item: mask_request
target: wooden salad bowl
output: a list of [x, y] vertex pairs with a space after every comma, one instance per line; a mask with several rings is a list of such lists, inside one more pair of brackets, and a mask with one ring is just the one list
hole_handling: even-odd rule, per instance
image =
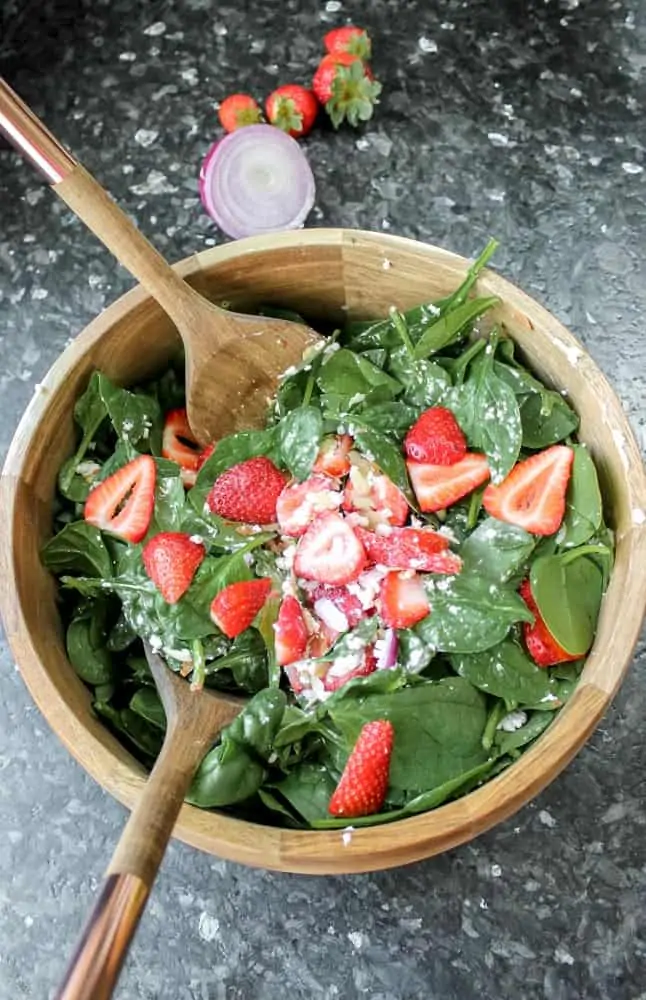
[[[616, 561], [600, 616], [597, 636], [576, 691], [554, 722], [518, 762], [474, 792], [425, 814], [344, 835], [342, 831], [296, 831], [262, 826], [184, 804], [174, 832], [178, 839], [215, 855], [249, 865], [297, 873], [330, 874], [385, 869], [438, 854], [472, 838], [510, 816], [554, 779], [584, 744], [609, 705], [628, 669], [646, 606], [646, 478], [638, 448], [615, 392], [577, 340], [545, 309], [497, 274], [487, 270], [478, 282], [478, 293], [499, 295], [498, 316], [532, 368], [549, 385], [565, 390], [581, 418], [580, 439], [588, 445], [599, 472], [608, 522], [616, 533]], [[0, 540], [1, 606], [9, 642], [25, 682], [43, 715], [79, 763], [110, 793], [132, 808], [146, 780], [142, 767], [92, 713], [89, 693], [68, 662], [56, 602], [56, 584], [39, 560], [40, 547], [50, 537], [57, 472], [74, 447], [73, 406], [95, 368], [124, 385], [137, 383], [162, 369], [179, 346], [178, 334], [159, 306], [138, 286], [111, 305], [77, 337], [48, 372], [23, 417], [9, 451], [0, 485]], [[450, 293], [464, 277], [468, 261], [447, 251], [406, 239], [358, 231], [313, 229], [249, 239], [205, 251], [177, 264], [177, 271], [208, 297], [242, 310], [260, 303], [280, 304], [302, 312], [310, 322], [385, 317], [391, 304], [403, 309]]]

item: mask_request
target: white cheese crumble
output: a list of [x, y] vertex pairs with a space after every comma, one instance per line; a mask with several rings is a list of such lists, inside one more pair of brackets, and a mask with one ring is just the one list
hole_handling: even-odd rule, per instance
[[517, 710], [509, 713], [501, 720], [496, 729], [506, 732], [513, 732], [521, 728], [527, 723], [527, 714], [522, 710]]

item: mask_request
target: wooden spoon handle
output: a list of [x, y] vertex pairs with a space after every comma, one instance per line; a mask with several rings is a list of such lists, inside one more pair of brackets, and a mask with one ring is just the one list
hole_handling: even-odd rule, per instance
[[187, 741], [181, 727], [177, 725], [168, 733], [160, 755], [122, 834], [112, 859], [98, 900], [88, 919], [77, 948], [55, 1000], [107, 1000], [111, 997], [131, 941], [134, 935], [190, 782], [208, 744], [203, 740]]
[[192, 310], [200, 308], [201, 298], [174, 271], [100, 185], [57, 140], [7, 84], [0, 77], [0, 130], [14, 146], [50, 183], [57, 194], [157, 301], [180, 328], [191, 318]]

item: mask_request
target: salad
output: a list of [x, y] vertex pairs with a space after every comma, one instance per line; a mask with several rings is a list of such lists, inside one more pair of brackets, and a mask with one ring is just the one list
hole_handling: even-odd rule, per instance
[[350, 323], [283, 376], [264, 428], [237, 432], [204, 449], [193, 439], [186, 416], [181, 359], [157, 380], [126, 390], [96, 371], [74, 409], [80, 435], [76, 451], [59, 472], [54, 537], [44, 546], [43, 562], [57, 578], [69, 660], [92, 693], [94, 711], [144, 764], [151, 766], [164, 740], [165, 716], [143, 653], [142, 638], [191, 684], [247, 694], [248, 704], [204, 758], [187, 799], [199, 807], [223, 809], [258, 822], [314, 829], [379, 823], [422, 812], [470, 791], [514, 762], [549, 725], [574, 689], [590, 647], [613, 560], [613, 537], [605, 524], [595, 462], [576, 436], [578, 417], [563, 394], [543, 385], [517, 357], [513, 341], [488, 316], [498, 299], [474, 295], [476, 278], [496, 247], [492, 240], [453, 295], [377, 321]]

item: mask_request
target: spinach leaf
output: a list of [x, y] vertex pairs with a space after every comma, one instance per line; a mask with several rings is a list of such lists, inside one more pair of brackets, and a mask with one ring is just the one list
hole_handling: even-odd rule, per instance
[[471, 364], [464, 382], [454, 387], [446, 396], [447, 404], [454, 413], [471, 446], [484, 451], [488, 458], [493, 483], [500, 483], [511, 470], [518, 458], [523, 436], [520, 413], [517, 400], [513, 390], [496, 375], [493, 366], [493, 342]]
[[401, 439], [416, 420], [420, 414], [422, 408], [407, 405], [401, 401], [382, 403], [363, 410], [358, 418], [363, 426], [377, 433]]
[[148, 760], [154, 760], [160, 752], [163, 740], [163, 735], [159, 728], [150, 724], [130, 708], [117, 709], [111, 703], [95, 700], [92, 705], [96, 713], [105, 719], [113, 730], [124, 735], [127, 741], [143, 753]]
[[547, 696], [550, 690], [550, 679], [546, 671], [538, 667], [514, 641], [506, 640], [493, 648], [472, 654], [454, 654], [449, 658], [455, 671], [480, 690], [504, 700], [509, 711], [517, 706], [530, 705]]
[[110, 578], [113, 573], [112, 560], [104, 542], [100, 530], [84, 521], [77, 521], [68, 524], [44, 546], [41, 554], [42, 560], [47, 569], [56, 574], [69, 573], [78, 573], [88, 576], [100, 578]]
[[579, 421], [577, 415], [559, 393], [544, 390], [541, 395], [533, 394], [525, 397], [519, 406], [523, 431], [523, 448], [540, 449], [549, 446], [565, 439], [577, 429]]
[[[203, 515], [197, 512], [190, 504], [185, 504], [180, 530], [192, 536], [200, 536], [207, 547], [211, 547], [231, 552], [238, 551], [247, 547], [249, 540], [249, 535], [244, 533], [244, 526], [234, 522], [229, 522], [210, 512]], [[273, 537], [273, 532], [264, 532], [253, 536], [262, 545]]]
[[439, 651], [458, 653], [473, 653], [495, 646], [505, 638], [512, 624], [519, 621], [533, 621], [533, 617], [522, 599], [511, 587], [497, 584], [486, 578], [463, 572], [459, 576], [436, 579], [426, 576], [425, 583], [432, 611], [416, 627], [415, 631], [428, 645]]
[[323, 431], [323, 422], [320, 410], [312, 406], [303, 406], [286, 414], [278, 425], [278, 443], [282, 458], [282, 462], [297, 480], [303, 481], [310, 475], [318, 452]]
[[410, 486], [407, 469], [400, 448], [389, 440], [386, 436], [368, 428], [355, 428], [354, 440], [356, 448], [370, 461], [376, 464], [404, 494], [410, 503], [416, 505]]
[[233, 686], [252, 695], [268, 686], [267, 653], [262, 636], [255, 628], [249, 628], [233, 640], [229, 649], [225, 654], [207, 662], [206, 669], [207, 685], [219, 686], [224, 675], [231, 677], [232, 684], [226, 686]]
[[[425, 359], [415, 359], [404, 346], [391, 352], [388, 364], [389, 373], [398, 380], [404, 386], [403, 401], [417, 409], [416, 414], [407, 426], [410, 426], [419, 412], [417, 408], [427, 408], [440, 402], [444, 393], [451, 383], [450, 377], [440, 365]], [[402, 406], [398, 402], [395, 406]]]
[[[286, 800], [295, 812], [312, 826], [316, 821], [329, 816], [328, 807], [330, 799], [335, 789], [337, 780], [323, 764], [304, 762], [290, 771], [284, 779], [271, 787]], [[354, 820], [345, 820], [344, 827], [354, 822]]]
[[261, 758], [266, 760], [272, 751], [274, 739], [280, 728], [287, 703], [284, 692], [274, 688], [264, 690], [256, 694], [247, 704], [242, 711], [226, 730], [226, 738], [234, 740], [239, 744], [250, 748]]
[[570, 654], [582, 656], [587, 652], [593, 641], [603, 590], [603, 576], [597, 565], [589, 558], [573, 549], [561, 555], [541, 557], [533, 563], [530, 573], [531, 590], [539, 611], [549, 630], [559, 644]]
[[506, 754], [528, 744], [536, 739], [550, 724], [552, 720], [550, 713], [542, 712], [535, 712], [530, 715], [526, 724], [514, 732], [497, 731], [495, 739], [495, 745], [499, 754]]
[[499, 303], [498, 296], [489, 296], [471, 299], [455, 306], [436, 319], [426, 330], [415, 346], [415, 359], [421, 359], [437, 353], [458, 339], [469, 331], [472, 323], [480, 316]]
[[402, 391], [401, 384], [364, 357], [342, 348], [329, 356], [322, 365], [317, 378], [317, 382], [322, 392], [350, 399], [357, 396], [364, 396], [364, 401], [375, 388], [380, 388], [387, 398], [392, 399]]
[[181, 532], [185, 511], [185, 490], [179, 474], [171, 476], [157, 477], [155, 488], [155, 502], [152, 522], [148, 533], [148, 537], [161, 532]]
[[536, 541], [532, 535], [519, 527], [490, 517], [480, 523], [466, 539], [459, 551], [464, 563], [464, 571], [484, 576], [497, 583], [505, 583], [521, 571], [534, 548]]
[[114, 677], [111, 654], [106, 647], [105, 629], [106, 619], [106, 604], [100, 601], [87, 606], [68, 626], [66, 637], [66, 646], [68, 657], [77, 675], [88, 684], [101, 685], [110, 683]]
[[230, 555], [217, 557], [208, 556], [202, 561], [184, 598], [198, 613], [205, 616], [209, 615], [212, 601], [219, 592], [231, 584], [252, 579], [253, 575], [244, 558], [244, 552], [237, 552]]
[[160, 407], [156, 399], [141, 392], [135, 393], [117, 386], [102, 373], [94, 373], [90, 385], [95, 380], [96, 391], [115, 430], [118, 437], [136, 447], [146, 446], [142, 450], [149, 450], [151, 434], [155, 429], [160, 434], [162, 419]]
[[262, 637], [266, 647], [267, 675], [269, 685], [275, 689], [279, 686], [281, 678], [281, 671], [276, 659], [275, 644], [275, 627], [278, 617], [281, 600], [279, 594], [270, 594], [256, 618], [256, 627]]
[[458, 677], [408, 687], [386, 694], [373, 694], [357, 699], [344, 699], [328, 704], [331, 717], [348, 742], [348, 750], [354, 745], [362, 727], [366, 722], [378, 719], [390, 719], [396, 731], [390, 769], [390, 785], [408, 794], [417, 794], [435, 787], [484, 762], [486, 758], [481, 745], [481, 738], [486, 719], [486, 699], [470, 683]]
[[166, 729], [166, 718], [164, 709], [160, 698], [155, 689], [150, 687], [142, 687], [132, 696], [129, 706], [132, 711], [139, 715], [148, 722], [163, 731]]
[[434, 650], [430, 647], [411, 629], [401, 629], [397, 631], [398, 641], [397, 665], [408, 673], [418, 674], [430, 664], [434, 656]]
[[92, 461], [78, 462], [76, 455], [72, 455], [63, 465], [58, 473], [57, 482], [58, 490], [63, 497], [75, 503], [83, 504], [87, 498], [91, 488], [98, 480], [101, 467], [99, 463]]
[[562, 548], [573, 548], [587, 542], [601, 526], [603, 517], [602, 512], [602, 500], [595, 466], [587, 448], [582, 445], [573, 445], [572, 449], [574, 453], [574, 459], [566, 497], [566, 512], [561, 526], [557, 534], [556, 541]]

